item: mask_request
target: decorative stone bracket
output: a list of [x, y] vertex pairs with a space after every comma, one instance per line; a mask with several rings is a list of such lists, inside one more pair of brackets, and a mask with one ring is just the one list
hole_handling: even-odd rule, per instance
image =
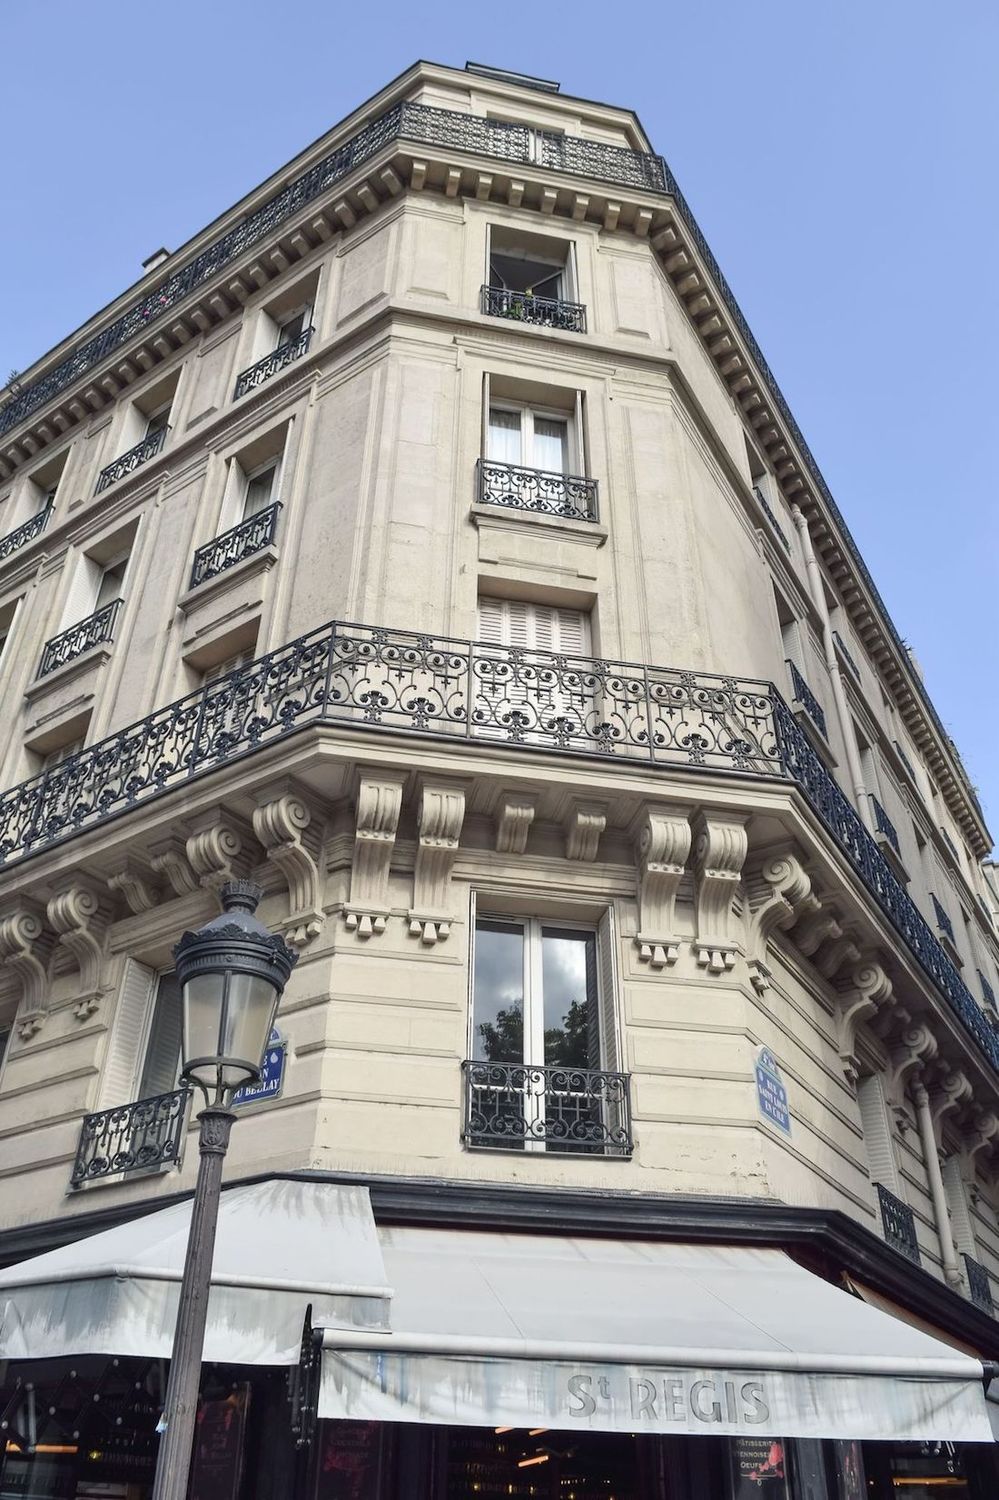
[[250, 859], [244, 844], [243, 830], [234, 818], [221, 809], [213, 809], [210, 813], [192, 822], [190, 835], [186, 842], [186, 857], [200, 885], [218, 895], [223, 885], [232, 880], [246, 875]]
[[42, 909], [24, 897], [0, 912], [0, 962], [12, 969], [21, 983], [21, 996], [16, 1023], [18, 1034], [23, 1041], [29, 1041], [43, 1025], [47, 1015], [45, 1004], [47, 989], [48, 960], [52, 944], [51, 935], [45, 932]]
[[536, 813], [536, 799], [530, 795], [517, 793], [506, 793], [501, 796], [496, 821], [496, 851], [500, 853], [521, 855], [525, 853], [528, 835]]
[[153, 871], [167, 880], [175, 895], [185, 896], [198, 890], [198, 878], [192, 869], [187, 856], [187, 833], [175, 832], [149, 845], [150, 863]]
[[418, 841], [414, 880], [414, 904], [409, 913], [409, 931], [429, 947], [448, 937], [454, 917], [451, 882], [452, 869], [457, 855], [465, 810], [465, 790], [462, 784], [445, 782], [425, 782], [421, 788]]
[[294, 948], [301, 949], [321, 932], [325, 922], [323, 903], [323, 879], [319, 863], [321, 832], [313, 823], [311, 811], [305, 799], [297, 789], [289, 787], [277, 793], [262, 793], [252, 819], [254, 832], [270, 859], [282, 872], [288, 884], [290, 908], [284, 927], [284, 939]]
[[837, 1019], [839, 1054], [844, 1073], [851, 1086], [856, 1086], [860, 1071], [856, 1050], [856, 1034], [858, 1026], [871, 1020], [880, 1012], [894, 1005], [894, 998], [891, 980], [877, 959], [869, 955], [852, 972], [849, 983], [839, 995]]
[[85, 1020], [98, 1009], [108, 985], [104, 982], [105, 944], [108, 915], [96, 886], [79, 877], [73, 877], [59, 888], [47, 904], [46, 913], [50, 925], [57, 935], [59, 944], [70, 952], [78, 965], [80, 977], [80, 993], [73, 1010], [78, 1019]]
[[108, 873], [106, 883], [110, 891], [121, 893], [132, 914], [139, 915], [153, 909], [157, 903], [158, 894], [155, 880], [149, 867], [132, 856], [125, 856], [117, 867]]
[[818, 899], [812, 895], [810, 878], [794, 853], [786, 850], [768, 857], [754, 874], [747, 876], [746, 882], [749, 910], [747, 929], [747, 954], [751, 981], [758, 994], [763, 994], [771, 983], [771, 972], [767, 961], [771, 934], [778, 929], [790, 930], [804, 915], [813, 915], [820, 906]]
[[647, 963], [654, 972], [670, 966], [678, 959], [680, 942], [676, 927], [675, 912], [677, 892], [686, 869], [692, 841], [692, 831], [687, 810], [647, 803], [642, 809], [634, 827], [635, 854], [638, 873], [638, 930], [634, 938], [640, 962]]
[[362, 775], [358, 784], [355, 837], [349, 898], [344, 910], [346, 925], [362, 939], [384, 932], [389, 914], [388, 893], [389, 870], [397, 832], [406, 774], [387, 771]]
[[578, 801], [572, 804], [565, 824], [566, 846], [566, 857], [571, 860], [593, 863], [596, 857], [600, 838], [607, 826], [607, 808], [605, 804]]
[[702, 812], [697, 822], [695, 852], [695, 907], [696, 935], [694, 949], [698, 964], [713, 975], [731, 970], [742, 947], [735, 929], [734, 902], [740, 887], [742, 871], [748, 849], [747, 818], [733, 815]]

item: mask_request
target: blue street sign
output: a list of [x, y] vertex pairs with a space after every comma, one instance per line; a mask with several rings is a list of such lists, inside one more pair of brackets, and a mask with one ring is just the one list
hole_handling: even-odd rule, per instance
[[259, 1082], [245, 1085], [237, 1091], [232, 1102], [233, 1107], [275, 1098], [280, 1094], [282, 1089], [286, 1054], [286, 1045], [276, 1028], [271, 1033], [262, 1066], [262, 1075]]
[[787, 1090], [782, 1080], [777, 1062], [772, 1053], [765, 1047], [759, 1051], [755, 1067], [756, 1086], [759, 1111], [763, 1118], [787, 1135], [792, 1134]]

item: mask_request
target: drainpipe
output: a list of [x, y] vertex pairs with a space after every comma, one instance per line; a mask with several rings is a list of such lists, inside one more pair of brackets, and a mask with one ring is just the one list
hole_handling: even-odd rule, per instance
[[963, 1284], [953, 1238], [944, 1185], [937, 1148], [928, 1092], [922, 1082], [916, 1081], [911, 1088], [911, 1095], [915, 1107], [924, 1160], [933, 1206], [945, 1278], [949, 1285], [956, 1288]]
[[805, 563], [811, 597], [820, 618], [826, 666], [831, 683], [836, 712], [846, 752], [849, 774], [853, 786], [855, 803], [861, 819], [872, 834], [876, 832], [873, 810], [865, 787], [859, 751], [835, 647], [822, 579], [811, 541], [807, 520], [798, 506], [792, 506], [792, 517], [799, 532]]

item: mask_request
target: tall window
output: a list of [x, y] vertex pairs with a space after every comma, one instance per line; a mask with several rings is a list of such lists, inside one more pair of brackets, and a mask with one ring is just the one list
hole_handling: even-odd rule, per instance
[[247, 475], [244, 494], [242, 519], [248, 519], [270, 506], [276, 498], [279, 466], [279, 458], [274, 458]]
[[487, 458], [496, 462], [560, 473], [571, 473], [575, 464], [570, 421], [567, 415], [532, 408], [490, 405]]
[[143, 964], [130, 960], [124, 974], [105, 1064], [102, 1092], [104, 1107], [112, 1108], [171, 1091], [177, 1087], [180, 1062], [181, 1034], [181, 1011], [179, 989], [173, 972], [159, 973]]
[[555, 300], [562, 299], [565, 294], [565, 259], [510, 248], [504, 250], [494, 249], [489, 256], [489, 284], [493, 287]]

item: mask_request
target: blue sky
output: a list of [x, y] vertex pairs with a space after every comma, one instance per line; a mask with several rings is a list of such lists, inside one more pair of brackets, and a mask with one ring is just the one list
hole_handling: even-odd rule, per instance
[[282, 7], [256, 0], [176, 0], [166, 8], [107, 0], [95, 6], [37, 2], [4, 8], [5, 231], [0, 237], [0, 373], [24, 367], [138, 277], [141, 260], [162, 244], [173, 249], [419, 56], [460, 66], [469, 58], [561, 80], [564, 91], [634, 107], [678, 178], [816, 456], [903, 636], [913, 644], [939, 713], [961, 749], [994, 828], [999, 830], [996, 443], [995, 363], [999, 347], [996, 291], [999, 16], [994, 0], [838, 0], [834, 2], [701, 0], [700, 5], [559, 3], [510, 9], [452, 4], [349, 6], [303, 0]]

